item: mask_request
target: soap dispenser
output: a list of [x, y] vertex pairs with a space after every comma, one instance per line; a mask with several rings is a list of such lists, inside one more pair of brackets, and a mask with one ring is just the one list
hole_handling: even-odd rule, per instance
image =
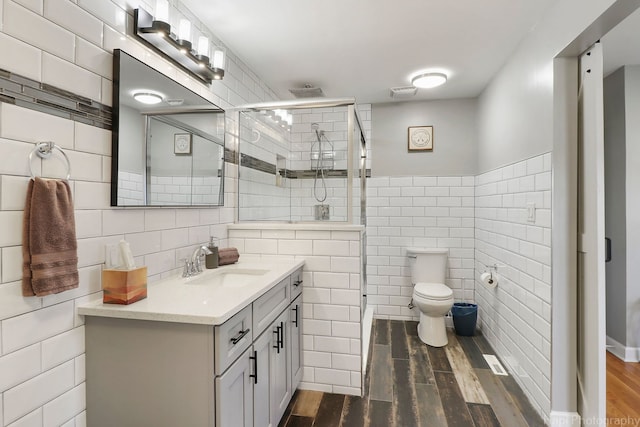
[[205, 255], [205, 265], [207, 269], [214, 269], [218, 267], [219, 259], [218, 247], [216, 246], [214, 241], [215, 237], [211, 235], [210, 242], [208, 248], [212, 253]]

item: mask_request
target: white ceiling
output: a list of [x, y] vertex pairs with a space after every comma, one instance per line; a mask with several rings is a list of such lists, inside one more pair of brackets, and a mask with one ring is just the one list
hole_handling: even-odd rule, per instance
[[292, 99], [289, 88], [302, 86], [307, 83], [321, 87], [327, 97], [355, 96], [359, 103], [377, 103], [394, 101], [389, 95], [390, 88], [410, 85], [410, 75], [422, 70], [444, 71], [450, 76], [447, 84], [435, 89], [420, 89], [413, 100], [473, 97], [479, 95], [515, 48], [556, 0], [460, 0], [454, 1], [414, 0], [181, 0], [192, 12], [283, 99]]

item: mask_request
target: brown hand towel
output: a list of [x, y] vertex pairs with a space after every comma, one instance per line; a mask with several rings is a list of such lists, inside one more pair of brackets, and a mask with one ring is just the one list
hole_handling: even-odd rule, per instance
[[221, 248], [218, 252], [219, 256], [219, 260], [218, 264], [223, 265], [232, 264], [238, 261], [240, 255], [237, 248]]
[[22, 292], [23, 296], [43, 296], [57, 293], [79, 287], [77, 248], [75, 229], [74, 210], [70, 188], [67, 181], [55, 180], [45, 180], [37, 177], [29, 182], [24, 212], [23, 231], [23, 269]]

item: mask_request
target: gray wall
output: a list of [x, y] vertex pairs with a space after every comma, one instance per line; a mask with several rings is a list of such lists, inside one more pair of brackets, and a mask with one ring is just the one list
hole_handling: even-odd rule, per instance
[[[455, 176], [476, 174], [477, 125], [476, 116], [478, 102], [474, 99], [459, 99], [422, 102], [377, 104], [372, 106], [372, 176]], [[408, 152], [407, 134], [409, 126], [430, 126], [434, 126], [434, 139], [433, 152]]]
[[640, 195], [638, 191], [640, 184], [640, 123], [640, 65], [623, 67], [607, 77], [604, 82], [605, 120], [605, 193], [606, 208], [605, 217], [607, 237], [612, 238], [612, 261], [607, 264], [606, 274], [607, 336], [628, 348], [638, 347], [640, 343], [640, 288], [636, 279], [640, 274], [640, 222], [637, 217], [640, 210]]
[[625, 98], [626, 120], [626, 177], [627, 181], [626, 190], [627, 234], [627, 326], [627, 347], [640, 347], [640, 284], [639, 280], [640, 274], [640, 143], [640, 65], [625, 67]]
[[626, 311], [622, 308], [626, 306], [627, 267], [626, 258], [626, 207], [625, 186], [626, 176], [625, 158], [626, 154], [625, 145], [625, 86], [624, 82], [625, 74], [624, 68], [621, 68], [604, 79], [604, 114], [605, 162], [605, 235], [611, 239], [612, 245], [612, 261], [606, 264], [606, 308], [607, 336], [626, 346]]

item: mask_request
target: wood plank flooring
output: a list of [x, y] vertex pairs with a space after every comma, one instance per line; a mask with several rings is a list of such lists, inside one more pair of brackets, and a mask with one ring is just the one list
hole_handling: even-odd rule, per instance
[[606, 379], [606, 385], [607, 389], [606, 394], [606, 408], [608, 421], [608, 425], [623, 425], [622, 422], [626, 420], [626, 424], [631, 425], [631, 420], [635, 421], [640, 420], [640, 363], [626, 363], [607, 351], [606, 358], [606, 364], [607, 368]]
[[303, 390], [297, 391], [278, 427], [391, 427], [540, 427], [545, 425], [511, 376], [495, 376], [481, 354], [495, 354], [486, 340], [479, 334], [473, 337], [459, 337], [450, 332], [448, 346], [441, 348], [430, 347], [421, 342], [417, 335], [417, 322], [375, 319], [371, 338], [372, 346], [363, 397], [334, 394]]

